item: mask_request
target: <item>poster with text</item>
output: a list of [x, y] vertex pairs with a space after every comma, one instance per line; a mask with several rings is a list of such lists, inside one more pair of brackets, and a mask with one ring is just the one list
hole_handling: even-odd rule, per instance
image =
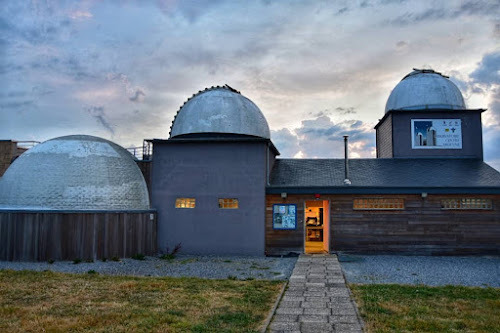
[[296, 204], [274, 204], [273, 207], [273, 229], [296, 229]]
[[411, 119], [412, 139], [412, 149], [462, 149], [462, 142], [461, 119]]

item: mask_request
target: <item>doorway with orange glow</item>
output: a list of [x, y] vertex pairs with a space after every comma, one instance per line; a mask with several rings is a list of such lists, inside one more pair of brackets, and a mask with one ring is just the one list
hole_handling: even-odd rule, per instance
[[304, 216], [305, 220], [305, 227], [304, 233], [305, 237], [304, 241], [306, 254], [321, 253], [329, 253], [330, 243], [329, 245], [330, 233], [330, 204], [328, 200], [305, 201], [305, 212]]

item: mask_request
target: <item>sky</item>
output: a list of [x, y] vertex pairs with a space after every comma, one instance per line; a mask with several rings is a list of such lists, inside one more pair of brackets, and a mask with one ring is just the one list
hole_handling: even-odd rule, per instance
[[468, 108], [488, 108], [482, 116], [485, 161], [500, 170], [500, 1], [438, 1], [371, 0], [353, 1], [269, 1], [201, 0], [173, 1], [2, 1], [0, 8], [0, 139], [29, 140], [42, 141], [64, 135], [85, 134], [103, 137], [126, 147], [141, 146], [143, 139], [166, 139], [174, 116], [186, 99], [206, 87], [228, 84], [253, 101], [267, 118], [271, 131], [271, 138], [283, 157], [326, 158], [343, 156], [343, 135], [350, 135], [350, 156], [356, 158], [375, 158], [375, 125], [383, 116], [387, 99], [394, 86], [414, 68], [431, 68], [448, 76], [461, 90]]

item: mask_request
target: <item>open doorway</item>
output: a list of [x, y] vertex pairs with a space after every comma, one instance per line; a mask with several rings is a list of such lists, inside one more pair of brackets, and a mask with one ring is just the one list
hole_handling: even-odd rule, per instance
[[305, 238], [304, 242], [305, 246], [305, 253], [329, 253], [329, 243], [330, 209], [329, 200], [317, 200], [313, 201], [305, 201]]

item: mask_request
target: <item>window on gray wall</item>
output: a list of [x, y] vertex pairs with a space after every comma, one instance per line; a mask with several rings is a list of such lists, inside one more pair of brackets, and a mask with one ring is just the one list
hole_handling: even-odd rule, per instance
[[195, 208], [196, 203], [196, 199], [194, 198], [177, 198], [175, 203], [175, 207], [178, 208]]
[[238, 209], [239, 207], [239, 202], [237, 198], [219, 198], [219, 208], [224, 209]]

